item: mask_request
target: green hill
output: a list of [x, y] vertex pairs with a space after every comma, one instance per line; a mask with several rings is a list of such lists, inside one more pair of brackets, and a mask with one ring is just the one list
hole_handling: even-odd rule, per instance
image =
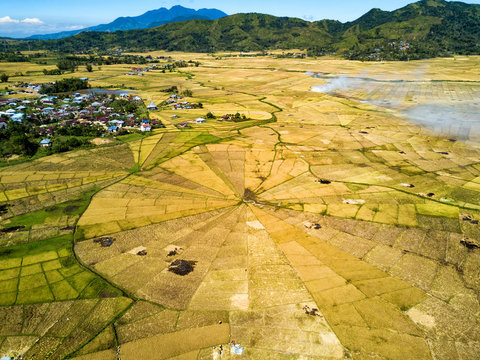
[[[335, 46], [338, 50], [342, 50], [347, 57], [364, 59], [380, 57], [397, 59], [420, 58], [443, 55], [451, 53], [466, 54], [480, 54], [480, 5], [475, 5], [458, 2], [447, 2], [443, 0], [423, 0], [392, 12], [386, 12], [376, 9], [371, 11], [352, 23], [347, 23], [344, 32]], [[400, 40], [404, 42], [403, 46], [399, 44]], [[405, 41], [409, 45], [406, 50]]]
[[113, 33], [85, 32], [75, 36], [58, 40], [23, 43], [23, 47], [42, 49], [59, 50], [63, 52], [116, 48], [132, 50], [163, 50], [197, 52], [232, 51], [256, 51], [270, 49], [304, 49], [314, 54], [336, 53], [352, 59], [373, 60], [389, 59], [394, 60], [405, 60], [447, 55], [451, 53], [464, 54], [480, 54], [480, 5], [476, 5], [440, 0], [423, 0], [392, 12], [373, 9], [355, 21], [347, 23], [328, 20], [309, 22], [297, 18], [278, 17], [255, 13], [234, 15], [214, 20], [193, 20], [167, 24], [151, 29], [119, 31]]
[[209, 52], [221, 50], [241, 51], [260, 50], [271, 48], [307, 48], [314, 44], [331, 44], [335, 40], [327, 31], [308, 22], [299, 19], [273, 16], [261, 14], [238, 14], [215, 20], [193, 20], [168, 24], [152, 29], [125, 31], [119, 31], [112, 33], [86, 32], [72, 37], [54, 41], [39, 41], [35, 43], [36, 47], [50, 49], [59, 49], [63, 51], [84, 50], [117, 47], [134, 50], [157, 49], [203, 52]]

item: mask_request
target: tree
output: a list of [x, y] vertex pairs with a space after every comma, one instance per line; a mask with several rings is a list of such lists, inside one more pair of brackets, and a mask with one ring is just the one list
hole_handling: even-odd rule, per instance
[[36, 142], [32, 141], [31, 138], [24, 134], [16, 132], [13, 132], [11, 137], [7, 141], [2, 144], [2, 149], [1, 151], [3, 156], [13, 154], [31, 156], [35, 154], [39, 146]]
[[68, 78], [58, 81], [52, 85], [43, 85], [39, 93], [46, 94], [60, 93], [67, 92], [71, 92], [83, 89], [86, 89], [90, 87], [88, 81], [75, 78]]
[[193, 95], [193, 94], [192, 90], [186, 89], [188, 90], [184, 90], [181, 94], [182, 96], [187, 97], [192, 97]]
[[50, 70], [44, 69], [43, 70], [44, 75], [62, 75], [62, 71], [59, 69], [54, 69]]
[[211, 112], [209, 112], [208, 114], [207, 112], [206, 118], [209, 119], [216, 119], [215, 115]]
[[59, 61], [57, 65], [58, 69], [62, 71], [69, 71], [74, 72], [77, 66], [77, 65], [74, 61], [63, 59]]
[[88, 140], [82, 140], [74, 137], [70, 137], [64, 140], [58, 140], [53, 143], [52, 147], [50, 147], [47, 151], [50, 153], [58, 153], [70, 151], [89, 144]]
[[2, 73], [2, 75], [0, 77], [0, 81], [3, 83], [8, 82], [9, 78], [9, 77], [6, 73]]
[[93, 68], [91, 64], [87, 64], [86, 66], [86, 70], [89, 72], [93, 72]]
[[56, 131], [57, 134], [63, 136], [91, 137], [96, 137], [100, 136], [105, 132], [103, 127], [96, 125], [79, 125], [75, 126], [62, 126], [57, 128]]
[[115, 112], [122, 113], [129, 113], [131, 114], [137, 112], [139, 108], [138, 105], [133, 102], [123, 99], [118, 99], [110, 103], [110, 107], [112, 107], [113, 108]]

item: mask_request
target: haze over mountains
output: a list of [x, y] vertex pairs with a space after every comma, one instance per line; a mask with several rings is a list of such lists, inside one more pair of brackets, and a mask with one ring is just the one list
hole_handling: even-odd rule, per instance
[[119, 17], [110, 23], [89, 27], [83, 29], [42, 35], [33, 35], [27, 39], [46, 40], [51, 40], [64, 38], [88, 31], [111, 32], [138, 29], [152, 28], [169, 23], [196, 19], [213, 20], [229, 15], [217, 9], [203, 9], [195, 10], [178, 5], [168, 9], [163, 7], [159, 9], [149, 11], [141, 15], [133, 17]]

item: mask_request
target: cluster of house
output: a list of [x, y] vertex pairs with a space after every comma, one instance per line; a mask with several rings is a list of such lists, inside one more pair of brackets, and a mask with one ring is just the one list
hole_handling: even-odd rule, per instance
[[291, 53], [273, 54], [267, 54], [269, 55], [273, 55], [278, 58], [290, 58], [299, 59], [297, 58], [303, 59], [308, 57], [309, 56], [305, 53], [295, 52], [296, 53]]
[[[131, 57], [131, 56], [141, 59], [139, 58], [144, 58], [148, 61], [169, 60], [171, 60], [171, 57], [167, 57], [161, 56], [153, 57], [150, 55], [146, 55], [148, 56], [144, 57], [141, 55], [129, 55], [127, 55]], [[129, 52], [129, 50], [119, 48], [121, 49], [108, 49], [105, 55], [110, 56], [124, 56], [123, 54], [127, 52]], [[73, 53], [78, 54], [89, 54], [93, 52], [91, 51], [76, 51]]]
[[[125, 75], [134, 76], [144, 76], [144, 74], [153, 70], [166, 69], [167, 69], [173, 66], [172, 64], [165, 64], [161, 65], [157, 64], [153, 64], [149, 66], [144, 68], [139, 67], [133, 68]], [[181, 61], [179, 62], [183, 62], [185, 61]]]
[[294, 58], [306, 58], [307, 56], [307, 54], [303, 53], [293, 53], [292, 56]]
[[228, 114], [230, 115], [222, 115], [219, 119], [218, 117], [217, 121], [233, 121], [234, 119], [234, 115]]
[[284, 52], [281, 54], [270, 52], [265, 51], [261, 52], [243, 52], [239, 54], [233, 54], [223, 55], [221, 56], [225, 58], [240, 57], [261, 57], [270, 56], [286, 58], [305, 58], [309, 56], [305, 53], [298, 52], [292, 53], [286, 53]]
[[183, 99], [182, 98], [181, 96], [174, 94], [173, 94], [166, 100], [166, 104], [171, 107], [171, 110], [190, 109], [194, 109], [203, 108], [203, 106], [199, 103], [191, 103], [187, 101], [179, 101]]
[[149, 55], [145, 58], [149, 61], [160, 61], [158, 60], [167, 61], [172, 61], [172, 57], [162, 56], [153, 57]]
[[409, 43], [406, 41], [400, 41], [398, 42], [394, 41], [389, 44], [389, 45], [396, 49], [400, 50], [401, 51], [406, 51], [410, 49], [410, 43]]
[[[152, 131], [152, 126], [160, 125], [159, 121], [139, 118], [136, 114], [117, 113], [110, 105], [114, 100], [104, 95], [74, 93], [76, 94], [62, 98], [43, 95], [39, 98], [34, 100], [6, 99], [0, 99], [0, 129], [6, 128], [10, 122], [19, 122], [33, 124], [38, 124], [36, 128], [40, 136], [54, 136], [56, 127], [83, 125], [98, 125], [103, 127], [106, 132], [115, 133], [122, 128], [129, 130], [139, 130], [145, 132]], [[143, 104], [141, 97], [123, 94], [119, 95], [129, 101]], [[51, 139], [44, 139], [40, 144], [45, 147], [51, 145]], [[153, 102], [146, 107], [151, 110], [157, 109]]]
[[[146, 60], [150, 62], [162, 60], [166, 61], [171, 60], [171, 57], [160, 56], [154, 57], [150, 55], [148, 55], [145, 57], [141, 55], [127, 55], [130, 57], [135, 57], [140, 59], [144, 58]], [[124, 56], [126, 55], [122, 55], [126, 52], [128, 52], [128, 50], [124, 49], [110, 49], [107, 53], [107, 55], [112, 56]]]
[[[144, 74], [153, 70], [164, 70], [173, 68], [176, 66], [186, 66], [187, 61], [183, 60], [180, 60], [175, 62], [175, 64], [169, 63], [160, 65], [158, 64], [152, 64], [149, 66], [143, 68], [141, 67], [132, 68], [126, 75], [131, 76], [142, 76], [146, 75]], [[151, 58], [151, 59], [147, 58], [147, 60], [152, 61], [159, 59], [166, 60], [171, 60], [171, 58], [154, 58], [156, 59]]]
[[7, 126], [8, 121], [18, 122], [22, 122], [25, 117], [25, 111], [32, 102], [29, 100], [23, 100], [13, 99], [0, 99], [0, 116], [0, 129], [1, 129]]
[[107, 128], [108, 132], [113, 133], [117, 133], [121, 128], [130, 129], [130, 130], [139, 128], [142, 132], [148, 132], [152, 130], [152, 125], [157, 125], [159, 121], [153, 120], [151, 124], [149, 119], [143, 119], [138, 128], [138, 124], [133, 124], [130, 122], [128, 122], [120, 120], [114, 120], [108, 121], [108, 125], [109, 125]]
[[152, 66], [149, 66], [145, 68], [134, 68], [129, 72], [125, 75], [132, 76], [144, 76], [144, 73], [149, 72], [156, 69], [157, 68], [157, 64], [153, 64]]
[[42, 86], [42, 84], [34, 83], [19, 83], [12, 87], [21, 89], [20, 92], [38, 93], [40, 90]]
[[[192, 121], [186, 122], [182, 122], [176, 125], [179, 128], [189, 128], [191, 123], [198, 124], [202, 124], [206, 123], [206, 121], [205, 119], [200, 117]], [[175, 115], [171, 118], [177, 118], [179, 117]]]
[[394, 41], [389, 43], [390, 48], [375, 48], [373, 52], [366, 57], [370, 60], [375, 60], [380, 61], [384, 59], [386, 54], [388, 53], [393, 54], [406, 54], [411, 48], [411, 44], [406, 41]]
[[[75, 125], [85, 123], [91, 123], [102, 126], [110, 133], [115, 133], [124, 128], [128, 130], [140, 130], [144, 132], [151, 131], [152, 127], [160, 123], [156, 120], [141, 119], [134, 114], [130, 114], [118, 113], [114, 111], [113, 107], [109, 106], [113, 100], [107, 97], [97, 97], [93, 95], [79, 95], [86, 99], [88, 104], [83, 109], [79, 111], [75, 119], [65, 121], [61, 124], [68, 125]], [[126, 100], [138, 103], [143, 103], [142, 99], [139, 95], [133, 96], [123, 93], [119, 96]], [[156, 106], [153, 102], [147, 106], [147, 109], [152, 110], [156, 110]]]

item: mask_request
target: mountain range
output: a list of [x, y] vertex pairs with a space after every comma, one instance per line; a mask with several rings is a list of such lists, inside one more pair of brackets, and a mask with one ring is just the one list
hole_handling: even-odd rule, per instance
[[113, 32], [121, 30], [123, 31], [127, 30], [152, 28], [169, 23], [191, 20], [196, 19], [213, 20], [229, 15], [217, 9], [203, 9], [195, 10], [178, 5], [168, 9], [163, 7], [159, 9], [149, 11], [141, 15], [133, 17], [120, 17], [116, 19], [111, 23], [98, 25], [77, 30], [41, 35], [34, 35], [28, 38], [36, 40], [50, 40], [59, 39], [76, 35], [83, 32], [90, 32], [94, 31], [103, 32]]
[[350, 59], [369, 60], [407, 60], [449, 55], [453, 53], [460, 54], [480, 54], [480, 5], [440, 0], [422, 0], [391, 12], [373, 9], [355, 21], [345, 23], [329, 20], [310, 22], [295, 18], [281, 17], [253, 13], [228, 16], [213, 20], [191, 20], [165, 24], [155, 28], [112, 32], [83, 32], [75, 36], [52, 41], [32, 41], [21, 44], [19, 48], [46, 49], [70, 52], [81, 50], [95, 51], [118, 48], [141, 51], [150, 50], [161, 50], [199, 52], [232, 51], [259, 51], [271, 49], [304, 49], [314, 56], [329, 53], [340, 54]]

